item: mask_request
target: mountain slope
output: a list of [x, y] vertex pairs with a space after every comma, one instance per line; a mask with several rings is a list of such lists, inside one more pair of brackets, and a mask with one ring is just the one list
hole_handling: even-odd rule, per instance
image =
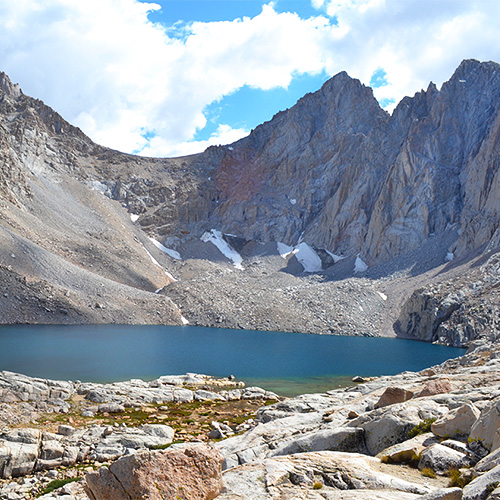
[[[455, 228], [460, 235], [448, 250], [461, 255], [490, 242], [498, 227], [498, 136], [500, 73], [498, 63], [463, 62], [449, 81], [439, 91], [432, 83], [428, 89], [402, 101], [391, 116], [381, 109], [369, 89], [344, 73], [337, 74], [317, 92], [304, 97], [295, 106], [255, 129], [249, 136], [229, 146], [213, 147], [200, 155], [184, 159], [185, 177], [178, 177], [171, 195], [155, 203], [143, 203], [141, 225], [166, 237], [193, 234], [197, 237], [212, 226], [245, 239], [264, 242], [280, 241], [294, 246], [300, 238], [313, 246], [348, 256], [359, 254], [370, 265], [380, 264], [419, 247], [425, 241]], [[117, 198], [123, 200], [141, 195], [141, 187], [129, 182]], [[148, 181], [153, 185], [159, 181], [152, 176]]]
[[[151, 245], [143, 233], [136, 230], [120, 206], [95, 191], [87, 181], [96, 157], [103, 150], [41, 102], [24, 95], [5, 75], [0, 75], [0, 208], [0, 271], [2, 275], [2, 322], [159, 322], [181, 322], [181, 316], [177, 307], [165, 297], [150, 296], [153, 292], [171, 281], [159, 265], [153, 263], [145, 248]], [[143, 311], [139, 314], [135, 306], [129, 304], [142, 304]], [[153, 301], [144, 309], [146, 299]]]

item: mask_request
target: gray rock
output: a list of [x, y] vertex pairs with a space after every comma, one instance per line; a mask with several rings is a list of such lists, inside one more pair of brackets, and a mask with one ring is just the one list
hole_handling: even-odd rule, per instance
[[75, 428], [69, 425], [59, 425], [58, 430], [58, 434], [65, 436], [70, 436], [75, 432]]
[[500, 465], [500, 448], [498, 448], [494, 451], [483, 458], [475, 465], [474, 469], [477, 473], [481, 474], [488, 471], [492, 469], [498, 465]]
[[367, 449], [370, 454], [375, 455], [381, 452], [385, 449], [395, 444], [403, 442], [408, 439], [408, 433], [423, 420], [441, 415], [448, 409], [432, 401], [419, 401], [412, 398], [410, 401], [371, 411], [353, 420], [349, 420], [349, 426], [354, 426], [363, 428], [365, 432], [365, 438]]
[[419, 461], [419, 458], [424, 449], [440, 441], [431, 433], [425, 433], [403, 442], [394, 445], [384, 450], [376, 456], [385, 462], [390, 463], [414, 464]]
[[363, 429], [350, 427], [339, 428], [338, 427], [331, 429], [325, 429], [314, 431], [286, 440], [284, 444], [271, 451], [270, 456], [288, 455], [298, 453], [328, 450], [333, 451], [356, 452], [362, 451], [364, 447], [364, 434]]
[[499, 465], [475, 479], [470, 483], [464, 487], [463, 494], [463, 500], [485, 500], [492, 492], [500, 482], [500, 465]]
[[456, 487], [452, 488], [444, 488], [436, 490], [430, 493], [428, 493], [419, 498], [422, 500], [461, 500], [463, 492], [461, 488]]
[[[405, 441], [407, 439], [408, 433], [419, 421], [402, 419], [396, 415], [388, 414], [382, 414], [379, 418], [375, 417], [370, 421], [358, 425], [365, 430], [365, 440], [367, 449], [370, 454], [375, 455], [392, 445]], [[351, 421], [355, 423], [357, 419]]]
[[471, 464], [466, 454], [462, 453], [451, 448], [440, 444], [434, 444], [422, 451], [420, 460], [418, 465], [419, 469], [430, 468], [438, 474], [446, 474], [451, 469], [459, 469]]
[[470, 440], [478, 440], [490, 451], [495, 451], [500, 445], [500, 398], [497, 399], [488, 404], [481, 412], [480, 416], [472, 427], [470, 435]]
[[2, 446], [0, 448], [0, 469], [2, 478], [7, 478], [26, 475], [33, 472], [38, 455], [39, 449], [39, 443], [33, 443], [29, 444], [25, 443], [12, 441], [4, 441]]
[[434, 422], [431, 427], [432, 432], [437, 435], [442, 437], [449, 436], [453, 436], [457, 434], [462, 435], [469, 435], [472, 427], [480, 416], [480, 411], [471, 402], [458, 408], [454, 409]]
[[217, 393], [211, 391], [201, 390], [197, 390], [194, 394], [194, 399], [197, 401], [208, 401], [225, 400], [222, 396]]
[[98, 411], [101, 413], [121, 413], [125, 411], [125, 407], [124, 406], [117, 403], [105, 403], [107, 404], [102, 404], [98, 406]]
[[234, 431], [228, 425], [214, 421], [211, 422], [212, 430], [208, 433], [208, 437], [214, 439], [222, 439], [226, 437], [234, 434]]

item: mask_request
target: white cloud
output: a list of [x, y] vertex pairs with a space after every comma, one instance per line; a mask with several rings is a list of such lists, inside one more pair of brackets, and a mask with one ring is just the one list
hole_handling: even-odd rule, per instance
[[143, 149], [138, 152], [141, 156], [162, 156], [164, 151], [168, 151], [170, 157], [184, 156], [197, 153], [204, 150], [210, 146], [226, 145], [234, 142], [248, 135], [249, 131], [242, 129], [235, 129], [225, 124], [220, 124], [217, 129], [208, 140], [186, 141], [176, 144], [172, 144], [167, 140], [159, 136], [153, 137]]
[[287, 86], [295, 74], [326, 72], [332, 75], [342, 70], [368, 84], [374, 71], [382, 67], [389, 84], [375, 89], [376, 98], [398, 100], [428, 86], [430, 79], [439, 84], [448, 78], [462, 59], [472, 57], [483, 60], [500, 60], [497, 21], [500, 17], [500, 2], [473, 0], [310, 0], [320, 15], [305, 20], [292, 13], [277, 13], [270, 2], [257, 17], [223, 22], [176, 25], [176, 33], [148, 21], [147, 13], [159, 6], [131, 0], [15, 0], [0, 0], [0, 67], [29, 94], [41, 98], [98, 142], [127, 152], [138, 151], [150, 155], [179, 155], [202, 150], [207, 146], [237, 139], [248, 132], [222, 124], [208, 141], [195, 142], [192, 137], [207, 124], [203, 108], [246, 85], [262, 89]]
[[439, 85], [448, 79], [461, 60], [468, 58], [500, 61], [500, 47], [497, 42], [497, 20], [500, 15], [500, 3], [487, 0], [459, 0], [447, 1], [423, 0], [326, 0], [324, 7], [330, 16], [336, 16], [340, 26], [346, 30], [346, 35], [338, 42], [330, 46], [338, 56], [329, 71], [334, 74], [340, 64], [352, 75], [367, 84], [375, 70], [379, 67], [384, 69], [387, 74], [388, 85], [375, 90], [375, 95], [378, 99], [391, 98], [398, 102], [406, 95], [412, 95], [433, 81]]

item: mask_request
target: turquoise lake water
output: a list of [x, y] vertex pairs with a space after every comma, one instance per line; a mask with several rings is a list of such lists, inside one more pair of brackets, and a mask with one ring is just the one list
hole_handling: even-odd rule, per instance
[[354, 375], [370, 376], [395, 374], [404, 371], [417, 371], [464, 354], [464, 350], [415, 341], [387, 338], [370, 338], [221, 329], [185, 326], [153, 326], [109, 325], [57, 326], [9, 325], [0, 327], [0, 370], [8, 370], [38, 377], [67, 380], [106, 382], [138, 378], [149, 380], [165, 375], [193, 372], [223, 377], [233, 374], [248, 384], [260, 386], [284, 395], [293, 395], [308, 392], [320, 392], [349, 384]]

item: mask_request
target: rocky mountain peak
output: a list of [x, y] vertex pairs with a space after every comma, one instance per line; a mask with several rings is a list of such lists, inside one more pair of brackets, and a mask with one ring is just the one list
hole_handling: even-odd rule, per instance
[[481, 62], [475, 59], [467, 59], [462, 61], [453, 74], [449, 81], [450, 82], [454, 82], [458, 80], [471, 79], [476, 81], [481, 80], [488, 80], [497, 73], [500, 73], [500, 64], [490, 61]]
[[13, 84], [8, 76], [4, 73], [0, 71], [0, 91], [4, 93], [13, 97], [18, 97], [23, 94], [18, 84]]

